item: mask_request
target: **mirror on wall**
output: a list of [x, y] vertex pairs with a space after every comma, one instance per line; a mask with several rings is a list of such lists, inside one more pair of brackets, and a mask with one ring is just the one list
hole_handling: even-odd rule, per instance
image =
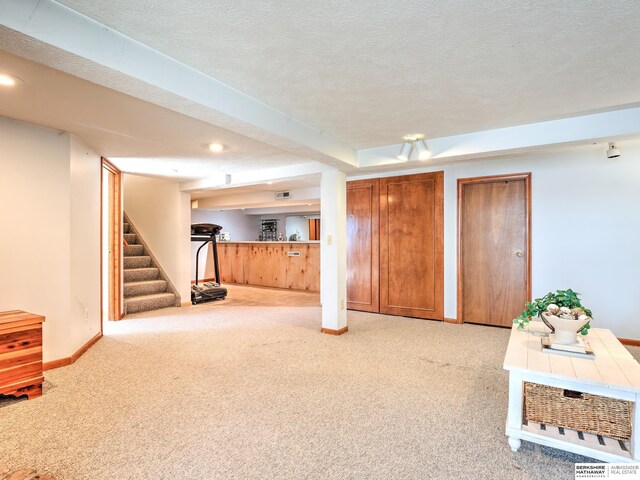
[[311, 214], [309, 215], [297, 215], [287, 216], [285, 219], [285, 227], [286, 235], [288, 240], [297, 240], [301, 241], [318, 240], [320, 239], [320, 215], [316, 214]]

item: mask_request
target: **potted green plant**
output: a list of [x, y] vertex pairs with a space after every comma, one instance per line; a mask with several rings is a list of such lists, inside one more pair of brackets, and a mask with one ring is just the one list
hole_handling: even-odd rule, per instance
[[555, 333], [554, 318], [570, 320], [576, 320], [576, 331], [586, 336], [591, 326], [592, 314], [591, 310], [583, 306], [579, 297], [580, 294], [570, 289], [553, 292], [550, 292], [540, 298], [536, 298], [533, 302], [526, 302], [524, 310], [514, 319], [514, 323], [521, 329], [527, 325], [533, 316], [539, 316], [546, 325]]

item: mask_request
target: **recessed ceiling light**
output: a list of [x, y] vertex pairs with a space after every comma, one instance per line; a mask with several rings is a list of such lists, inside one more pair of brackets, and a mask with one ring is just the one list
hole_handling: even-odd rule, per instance
[[19, 78], [9, 74], [4, 73], [0, 73], [0, 86], [5, 86], [10, 87], [18, 85], [24, 83], [22, 79]]
[[223, 144], [217, 143], [211, 143], [209, 146], [209, 150], [215, 153], [220, 153], [224, 151], [225, 150], [225, 146]]

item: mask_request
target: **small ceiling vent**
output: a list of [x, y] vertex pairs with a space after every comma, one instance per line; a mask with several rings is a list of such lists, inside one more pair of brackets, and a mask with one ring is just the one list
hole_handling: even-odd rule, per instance
[[291, 198], [291, 193], [288, 191], [284, 191], [280, 192], [276, 192], [275, 194], [275, 198], [278, 200], [282, 200], [289, 199]]

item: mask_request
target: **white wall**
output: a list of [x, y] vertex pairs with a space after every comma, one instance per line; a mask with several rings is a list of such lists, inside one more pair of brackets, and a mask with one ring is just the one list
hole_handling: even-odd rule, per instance
[[190, 300], [190, 268], [189, 263], [191, 214], [190, 209], [190, 195], [179, 191], [178, 183], [164, 180], [129, 174], [123, 174], [124, 210], [145, 241], [173, 284], [180, 294], [182, 303]]
[[0, 216], [4, 226], [0, 241], [0, 311], [17, 309], [46, 316], [44, 331], [44, 362], [68, 357], [100, 331], [99, 291], [99, 183], [100, 167], [99, 158], [65, 133], [10, 120], [0, 117], [0, 163], [2, 170], [0, 177]]
[[321, 211], [320, 276], [322, 316], [322, 328], [339, 331], [347, 326], [346, 300], [347, 296], [346, 280], [347, 268], [347, 241], [346, 176], [345, 172], [329, 169], [321, 174]]
[[[445, 174], [445, 317], [456, 318], [457, 178], [526, 172], [532, 172], [532, 291], [534, 298], [556, 289], [572, 288], [581, 293], [585, 304], [594, 310], [594, 327], [610, 328], [618, 337], [640, 339], [640, 323], [637, 312], [640, 301], [640, 250], [636, 247], [640, 241], [640, 145], [636, 142], [619, 142], [623, 155], [616, 159], [607, 159], [605, 154], [606, 146], [600, 145], [487, 160], [456, 163], [437, 168], [419, 168], [410, 172], [389, 172], [369, 177], [443, 170]], [[353, 176], [350, 180], [366, 176]]]
[[[247, 215], [240, 209], [217, 211], [213, 210], [191, 209], [191, 223], [211, 223], [219, 225], [223, 227], [222, 231], [230, 233], [231, 241], [255, 241], [259, 231], [259, 220], [257, 216]], [[212, 249], [212, 245], [210, 244], [201, 250], [198, 265], [198, 281], [215, 277]], [[191, 280], [195, 280], [196, 256], [197, 251], [202, 242], [191, 242], [190, 267]]]
[[69, 315], [74, 327], [68, 334], [77, 351], [89, 338], [96, 334], [96, 319], [100, 319], [101, 308], [100, 303], [100, 216], [101, 158], [74, 135], [70, 135], [70, 267], [71, 294]]
[[191, 286], [191, 268], [190, 261], [191, 243], [190, 239], [191, 231], [191, 197], [189, 193], [179, 192], [179, 218], [178, 243], [179, 259], [178, 272], [179, 284], [174, 284], [180, 294], [182, 303], [186, 303], [190, 302]]
[[230, 237], [232, 241], [255, 241], [259, 232], [259, 221], [256, 216], [246, 215], [243, 211], [238, 209], [217, 211], [213, 210], [193, 209], [191, 212], [191, 223], [210, 223], [219, 225], [223, 227], [222, 231], [230, 233]]

